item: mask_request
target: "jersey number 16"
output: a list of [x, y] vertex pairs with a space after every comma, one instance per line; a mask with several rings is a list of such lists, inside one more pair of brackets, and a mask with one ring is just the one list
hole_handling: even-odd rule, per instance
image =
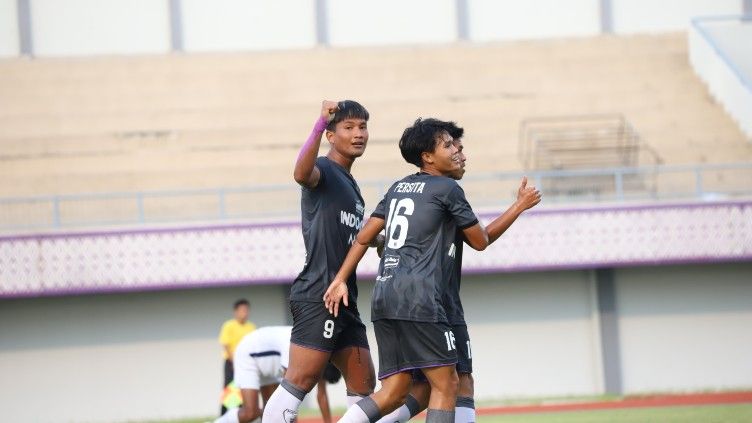
[[386, 225], [387, 243], [388, 248], [393, 249], [397, 249], [403, 246], [406, 240], [409, 223], [407, 216], [412, 216], [415, 207], [414, 202], [411, 198], [405, 198], [400, 200], [392, 199], [390, 203], [388, 216]]

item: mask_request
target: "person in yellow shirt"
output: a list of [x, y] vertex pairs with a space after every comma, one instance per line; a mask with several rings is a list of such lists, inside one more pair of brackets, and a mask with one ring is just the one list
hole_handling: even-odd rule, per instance
[[[224, 378], [223, 389], [229, 385], [233, 380], [234, 371], [233, 364], [233, 357], [236, 348], [245, 335], [255, 330], [257, 326], [248, 320], [250, 308], [250, 302], [246, 299], [238, 299], [233, 306], [233, 318], [223, 323], [219, 336], [219, 342], [223, 346], [224, 370]], [[220, 416], [228, 410], [222, 405]]]

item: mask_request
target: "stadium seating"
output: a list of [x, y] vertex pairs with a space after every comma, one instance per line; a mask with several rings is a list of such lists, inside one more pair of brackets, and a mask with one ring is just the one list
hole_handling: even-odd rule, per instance
[[395, 145], [402, 129], [420, 115], [456, 120], [466, 128], [466, 148], [472, 173], [523, 170], [518, 149], [518, 130], [523, 119], [537, 116], [617, 113], [623, 115], [666, 164], [752, 161], [752, 148], [735, 124], [711, 98], [688, 64], [686, 35], [678, 34], [640, 36], [611, 36], [537, 41], [409, 47], [387, 47], [248, 53], [173, 55], [63, 59], [17, 59], [0, 61], [0, 197], [57, 194], [142, 191], [247, 186], [262, 183], [291, 183], [292, 166], [298, 148], [316, 118], [321, 99], [356, 98], [369, 108], [371, 141], [365, 157], [357, 163], [353, 174], [362, 179], [393, 179], [413, 170], [403, 162]]

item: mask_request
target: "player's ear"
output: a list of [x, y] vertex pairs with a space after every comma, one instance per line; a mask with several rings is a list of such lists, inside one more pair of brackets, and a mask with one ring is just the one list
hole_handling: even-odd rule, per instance
[[433, 153], [425, 151], [421, 153], [421, 157], [423, 164], [433, 164], [434, 160]]
[[333, 140], [332, 139], [334, 135], [334, 131], [331, 131], [327, 129], [328, 130], [325, 130], [324, 134], [330, 144], [333, 144]]

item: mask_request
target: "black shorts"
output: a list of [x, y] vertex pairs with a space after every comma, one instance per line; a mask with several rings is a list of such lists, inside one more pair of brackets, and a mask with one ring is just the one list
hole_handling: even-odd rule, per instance
[[361, 320], [356, 306], [344, 307], [340, 306], [338, 315], [336, 319], [324, 306], [323, 302], [290, 301], [290, 307], [293, 319], [293, 326], [291, 334], [291, 343], [309, 348], [327, 352], [333, 352], [350, 346], [369, 348], [365, 326]]
[[399, 320], [383, 319], [373, 322], [379, 353], [379, 379], [383, 379], [394, 374], [415, 369], [452, 365], [457, 363], [456, 341], [448, 323], [434, 323]]
[[[450, 327], [455, 336], [455, 344], [457, 351], [457, 356], [458, 360], [456, 365], [457, 373], [461, 373], [472, 374], [472, 350], [468, 331], [466, 325], [454, 325]], [[417, 382], [428, 382], [425, 376], [421, 370], [417, 369], [413, 371], [413, 380]]]
[[457, 373], [465, 373], [472, 374], [472, 349], [467, 325], [452, 325], [452, 331], [455, 336], [455, 343], [457, 350], [458, 359], [457, 366]]

